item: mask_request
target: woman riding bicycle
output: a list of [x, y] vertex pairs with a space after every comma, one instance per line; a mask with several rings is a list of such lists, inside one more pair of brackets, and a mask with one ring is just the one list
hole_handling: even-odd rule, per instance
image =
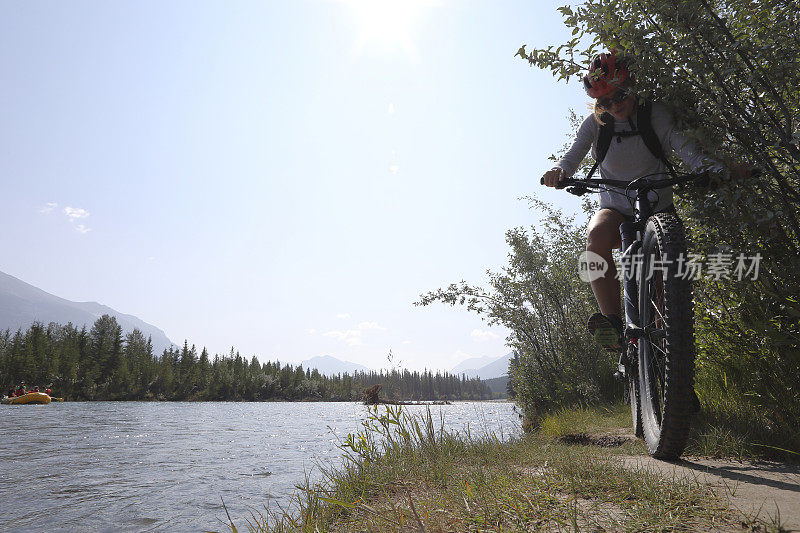
[[[717, 173], [725, 173], [724, 165], [704, 154], [697, 143], [678, 132], [666, 107], [658, 103], [648, 104], [637, 97], [632, 90], [635, 82], [626, 62], [613, 51], [596, 56], [583, 79], [584, 88], [589, 96], [595, 99], [594, 112], [583, 121], [569, 150], [554, 167], [543, 175], [543, 184], [555, 188], [561, 179], [572, 176], [590, 149], [602, 178], [629, 181], [645, 176], [668, 177], [673, 170], [665, 156], [674, 152], [693, 170], [710, 170]], [[621, 247], [619, 228], [624, 220], [632, 218], [636, 192], [617, 188], [610, 188], [600, 193], [600, 209], [593, 216], [588, 225], [586, 250], [602, 256], [608, 266], [604, 276], [591, 281], [591, 286], [601, 311], [590, 317], [588, 326], [595, 338], [609, 350], [619, 350], [623, 330], [619, 281], [616, 277], [616, 268], [612, 259], [612, 250]], [[654, 207], [653, 212], [674, 211], [671, 187], [650, 195]], [[601, 149], [606, 154], [597, 154], [602, 124], [607, 124], [605, 131], [612, 136]], [[730, 168], [731, 174], [738, 178], [750, 174], [745, 165], [735, 165]]]

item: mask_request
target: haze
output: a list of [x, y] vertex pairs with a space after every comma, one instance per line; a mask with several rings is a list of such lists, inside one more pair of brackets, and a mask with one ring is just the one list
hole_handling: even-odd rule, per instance
[[505, 230], [538, 221], [519, 197], [537, 192], [572, 209], [575, 203], [558, 193], [539, 191], [538, 180], [569, 133], [568, 108], [584, 114], [587, 100], [578, 84], [565, 85], [513, 57], [520, 45], [543, 46], [568, 40], [554, 2], [357, 1], [296, 0], [261, 2], [192, 2], [6, 1], [0, 7], [0, 131], [4, 252], [0, 270], [70, 300], [94, 300], [159, 326], [179, 345], [185, 340], [224, 354], [234, 345], [244, 355], [293, 362], [324, 354], [379, 369], [391, 348], [395, 364], [414, 369], [447, 369], [469, 357], [506, 355], [505, 330], [490, 327], [464, 310], [446, 307], [414, 308], [418, 294], [462, 279], [483, 284], [486, 268], [499, 269], [506, 260]]

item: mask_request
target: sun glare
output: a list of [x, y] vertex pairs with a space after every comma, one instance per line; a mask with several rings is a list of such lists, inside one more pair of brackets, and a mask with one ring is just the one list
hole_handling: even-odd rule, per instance
[[358, 30], [357, 41], [357, 46], [359, 50], [372, 46], [391, 49], [401, 49], [408, 53], [414, 53], [413, 33], [415, 25], [426, 9], [438, 3], [434, 0], [345, 0], [356, 18]]

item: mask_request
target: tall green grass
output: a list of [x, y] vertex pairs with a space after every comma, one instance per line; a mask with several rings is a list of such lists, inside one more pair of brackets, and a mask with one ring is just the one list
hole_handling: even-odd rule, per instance
[[254, 532], [315, 531], [478, 531], [563, 530], [625, 530], [702, 529], [739, 526], [740, 519], [698, 482], [663, 480], [650, 472], [626, 469], [612, 451], [587, 445], [567, 445], [557, 438], [566, 428], [591, 430], [593, 421], [608, 430], [626, 423], [624, 407], [617, 407], [598, 412], [590, 409], [564, 410], [550, 417], [551, 429], [503, 440], [493, 435], [446, 431], [443, 419], [436, 420], [429, 411], [420, 416], [411, 416], [400, 407], [377, 406], [370, 409], [360, 430], [343, 438], [339, 445], [344, 461], [338, 469], [321, 466], [317, 482], [307, 475], [288, 507], [253, 511], [242, 526]]
[[563, 407], [545, 415], [541, 420], [539, 430], [542, 434], [553, 437], [559, 437], [570, 434], [589, 433], [595, 433], [609, 430], [629, 427], [631, 423], [631, 416], [629, 406], [619, 403], [610, 405]]
[[687, 454], [721, 457], [730, 457], [738, 459], [753, 458], [771, 459], [795, 463], [800, 463], [800, 435], [792, 431], [790, 425], [771, 422], [765, 415], [764, 411], [746, 402], [719, 398], [703, 399], [701, 413], [694, 418]]

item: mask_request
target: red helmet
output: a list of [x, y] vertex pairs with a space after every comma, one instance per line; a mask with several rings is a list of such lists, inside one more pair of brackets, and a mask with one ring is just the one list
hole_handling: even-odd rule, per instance
[[619, 89], [627, 79], [631, 78], [631, 74], [624, 59], [618, 59], [615, 50], [608, 53], [602, 53], [594, 58], [590, 64], [587, 74], [583, 78], [584, 87], [588, 95], [593, 98], [600, 98]]

